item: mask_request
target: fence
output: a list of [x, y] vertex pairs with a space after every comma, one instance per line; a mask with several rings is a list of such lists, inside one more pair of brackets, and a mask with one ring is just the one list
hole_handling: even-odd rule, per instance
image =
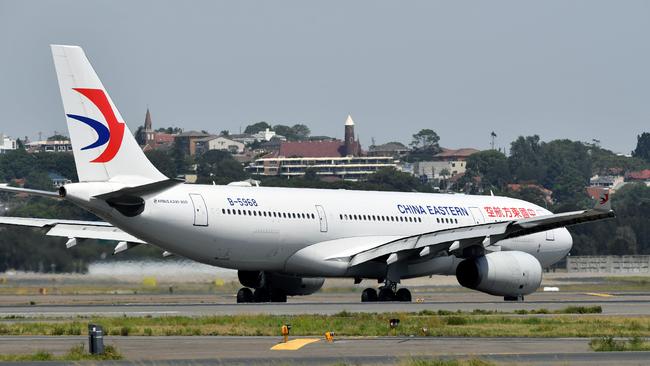
[[629, 255], [627, 256], [567, 256], [566, 265], [567, 272], [574, 273], [578, 272], [607, 273], [650, 273], [650, 255]]

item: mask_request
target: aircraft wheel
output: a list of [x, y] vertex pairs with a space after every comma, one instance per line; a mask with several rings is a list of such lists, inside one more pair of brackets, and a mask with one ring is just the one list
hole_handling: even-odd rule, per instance
[[237, 295], [237, 303], [252, 303], [254, 299], [254, 296], [252, 291], [248, 288], [242, 288], [238, 290]]
[[259, 303], [268, 302], [271, 300], [269, 291], [265, 288], [259, 288], [254, 291], [254, 302]]
[[361, 301], [364, 302], [374, 302], [378, 300], [377, 292], [375, 289], [371, 288], [368, 288], [364, 289], [361, 295]]
[[379, 292], [378, 297], [378, 301], [395, 301], [395, 293], [389, 288], [381, 288]]
[[412, 301], [412, 297], [410, 291], [406, 288], [402, 288], [398, 289], [395, 295], [398, 301], [405, 302], [410, 302]]
[[287, 296], [284, 292], [277, 290], [279, 291], [272, 291], [270, 296], [270, 300], [271, 302], [275, 302], [286, 303], [287, 301]]

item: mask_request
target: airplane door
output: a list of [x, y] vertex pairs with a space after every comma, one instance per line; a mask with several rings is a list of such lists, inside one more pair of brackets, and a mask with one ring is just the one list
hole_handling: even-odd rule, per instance
[[322, 232], [326, 232], [328, 231], [327, 220], [324, 209], [321, 205], [316, 205], [320, 226], [320, 231]]
[[469, 207], [469, 209], [473, 217], [475, 225], [476, 224], [481, 224], [485, 223], [485, 219], [480, 209], [476, 207]]
[[203, 198], [200, 194], [189, 194], [194, 208], [194, 226], [208, 226], [208, 216], [207, 207], [205, 202]]

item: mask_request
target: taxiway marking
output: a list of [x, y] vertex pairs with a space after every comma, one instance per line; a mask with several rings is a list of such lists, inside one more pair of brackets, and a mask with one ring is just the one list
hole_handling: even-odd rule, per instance
[[309, 339], [297, 339], [291, 340], [285, 343], [280, 343], [272, 347], [271, 346], [271, 350], [289, 350], [294, 351], [299, 349], [310, 343], [318, 342], [321, 339], [317, 339], [311, 338]]

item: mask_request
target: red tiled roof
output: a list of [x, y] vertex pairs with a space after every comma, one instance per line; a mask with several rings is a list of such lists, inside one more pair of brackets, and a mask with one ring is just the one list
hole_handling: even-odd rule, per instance
[[441, 152], [433, 156], [438, 158], [454, 157], [467, 157], [471, 155], [480, 151], [480, 150], [469, 148], [452, 149], [442, 148], [442, 152]]
[[625, 175], [625, 179], [628, 180], [650, 180], [650, 169], [645, 170], [629, 172]]
[[173, 143], [174, 142], [174, 138], [176, 135], [164, 133], [155, 133], [154, 136], [154, 142], [157, 144]]
[[279, 151], [277, 155], [289, 158], [290, 157], [340, 157], [345, 156], [344, 143], [338, 139], [334, 141], [314, 141], [282, 142]]

